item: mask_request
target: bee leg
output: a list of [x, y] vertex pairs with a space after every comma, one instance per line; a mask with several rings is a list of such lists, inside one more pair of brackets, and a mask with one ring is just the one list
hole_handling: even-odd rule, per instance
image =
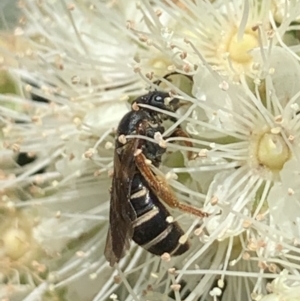
[[151, 189], [156, 195], [158, 197], [162, 199], [166, 204], [172, 208], [177, 208], [183, 211], [194, 215], [200, 217], [207, 217], [210, 215], [207, 213], [202, 211], [202, 210], [192, 206], [179, 202], [167, 183], [162, 179], [156, 177], [153, 173], [150, 167], [147, 163], [146, 157], [142, 154], [144, 153], [140, 153], [135, 156], [135, 161], [138, 168], [141, 173], [146, 180]]
[[[190, 138], [188, 134], [185, 131], [184, 132], [180, 126], [178, 127], [177, 127], [173, 133], [167, 137], [166, 138], [166, 139], [174, 137], [177, 137]], [[187, 154], [188, 159], [191, 160], [195, 159], [195, 155], [192, 151], [188, 151]], [[193, 143], [189, 141], [185, 140], [182, 142], [188, 147], [193, 147]]]

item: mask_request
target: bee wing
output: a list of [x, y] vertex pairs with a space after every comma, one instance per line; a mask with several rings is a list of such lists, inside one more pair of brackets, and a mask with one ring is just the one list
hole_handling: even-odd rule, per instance
[[134, 157], [134, 153], [138, 144], [138, 139], [132, 139], [120, 148], [115, 150], [114, 159], [114, 172], [112, 186], [110, 205], [110, 228], [108, 232], [104, 254], [106, 258], [112, 266], [124, 256], [125, 251], [129, 249], [130, 245], [130, 241], [133, 235], [132, 219], [133, 221], [136, 216], [135, 212], [130, 202], [132, 180], [135, 172], [137, 171]]

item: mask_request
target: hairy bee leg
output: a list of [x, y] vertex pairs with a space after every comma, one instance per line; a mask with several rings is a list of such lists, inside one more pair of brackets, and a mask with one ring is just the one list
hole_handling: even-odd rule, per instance
[[183, 211], [194, 215], [200, 217], [207, 217], [210, 215], [207, 213], [202, 211], [202, 210], [192, 206], [179, 202], [166, 182], [161, 179], [158, 179], [153, 173], [150, 167], [146, 162], [146, 158], [141, 152], [135, 156], [135, 161], [138, 168], [141, 173], [146, 180], [148, 184], [155, 194], [160, 198], [168, 205], [172, 208], [177, 208]]
[[[177, 137], [190, 138], [188, 134], [184, 131], [180, 128], [182, 127], [177, 127], [173, 133], [167, 137], [165, 138], [167, 139], [173, 137]], [[189, 160], [191, 160], [195, 157], [192, 151], [188, 151], [187, 154]], [[193, 143], [189, 141], [183, 141], [184, 144], [189, 147], [193, 147]]]

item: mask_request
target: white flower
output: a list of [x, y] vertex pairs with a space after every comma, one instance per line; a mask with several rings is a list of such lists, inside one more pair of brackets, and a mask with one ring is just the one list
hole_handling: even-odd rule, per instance
[[295, 301], [299, 300], [300, 292], [300, 285], [299, 281], [297, 281], [291, 282], [288, 278], [289, 274], [287, 270], [283, 270], [280, 274], [280, 276], [273, 281], [272, 282], [268, 287], [268, 288], [271, 293], [265, 296], [260, 300], [262, 301]]
[[[0, 228], [1, 234], [0, 265], [6, 267], [0, 271], [0, 297], [21, 300], [27, 295], [28, 299], [58, 297], [76, 300], [89, 299], [99, 293], [100, 298], [106, 298], [117, 286], [112, 277], [113, 270], [109, 267], [103, 255], [108, 220], [109, 192], [114, 140], [113, 133], [120, 119], [129, 109], [128, 98], [140, 95], [146, 85], [140, 81], [129, 64], [133, 59], [135, 48], [127, 34], [118, 30], [113, 24], [109, 14], [104, 18], [94, 16], [95, 8], [80, 1], [76, 5], [67, 7], [61, 1], [51, 1], [38, 5], [33, 1], [25, 1], [22, 8], [27, 20], [27, 25], [15, 30], [15, 37], [7, 35], [13, 43], [2, 47], [3, 66], [12, 76], [18, 95], [1, 94], [1, 131], [3, 141], [1, 151], [1, 213]], [[113, 15], [113, 11], [102, 2], [98, 7], [104, 17], [105, 12]], [[101, 293], [99, 288], [105, 288]]]
[[[136, 3], [125, 1], [77, 1], [67, 4], [63, 1], [47, 1], [37, 4], [32, 0], [27, 0], [22, 3], [27, 25], [14, 31], [24, 42], [17, 54], [3, 50], [4, 65], [19, 85], [15, 96], [0, 94], [3, 146], [1, 150], [3, 170], [1, 177], [1, 215], [12, 218], [0, 223], [1, 239], [0, 264], [5, 263], [5, 269], [0, 276], [0, 297], [5, 298], [64, 298], [70, 300], [187, 300], [260, 300], [278, 300], [285, 291], [287, 300], [291, 301], [300, 284], [294, 278], [299, 274], [299, 188], [300, 139], [299, 134], [300, 72], [298, 50], [297, 25], [290, 25], [298, 19], [300, 6], [298, 2], [288, 1], [278, 22], [278, 1], [158, 1]], [[192, 148], [166, 138], [168, 150], [158, 173], [164, 175], [180, 200], [205, 209], [211, 215], [201, 221], [185, 214], [173, 214], [187, 233], [180, 239], [191, 239], [191, 249], [184, 256], [171, 258], [166, 254], [156, 258], [135, 245], [114, 271], [107, 264], [103, 254], [108, 223], [109, 189], [111, 181], [114, 129], [128, 108], [128, 101], [144, 93], [146, 88], [158, 78], [163, 80], [162, 89], [170, 90], [187, 104], [174, 114], [179, 120], [167, 129], [162, 137], [167, 137], [178, 124], [191, 136]], [[189, 161], [186, 151], [193, 151], [195, 158]], [[173, 71], [178, 72], [167, 80], [161, 78]], [[27, 156], [28, 164], [21, 163], [20, 156]], [[285, 40], [291, 34], [294, 41]], [[278, 276], [283, 269], [290, 271]], [[275, 278], [272, 286], [266, 283]]]
[[[298, 29], [290, 24], [298, 18], [300, 11], [300, 3], [286, 0], [284, 5], [270, 1], [216, 1], [212, 3], [205, 1], [192, 2], [185, 0], [182, 1], [154, 1], [154, 5], [159, 6], [161, 13], [160, 18], [154, 16], [154, 12], [147, 6], [146, 1], [142, 1], [144, 16], [147, 20], [148, 29], [136, 28], [136, 34], [145, 36], [145, 40], [151, 40], [152, 47], [164, 51], [168, 49], [172, 52], [173, 70], [179, 70], [186, 72], [192, 72], [195, 68], [204, 64], [208, 64], [220, 74], [238, 82], [241, 74], [251, 74], [253, 70], [253, 58], [251, 53], [253, 49], [265, 47], [271, 48], [275, 44], [286, 46], [284, 42], [295, 45], [295, 37], [292, 43], [291, 38], [285, 41], [286, 35], [293, 29]], [[282, 12], [284, 6], [284, 21], [276, 24], [275, 20], [279, 5]], [[159, 22], [162, 17], [168, 22]], [[171, 65], [168, 70], [172, 70]]]
[[[201, 66], [194, 75], [193, 97], [183, 93], [173, 83], [167, 85], [180, 94], [182, 98], [191, 102], [191, 106], [183, 117], [183, 124], [189, 134], [193, 137], [194, 151], [200, 155], [193, 161], [186, 161], [183, 167], [171, 168], [171, 173], [177, 175], [189, 173], [194, 182], [183, 188], [174, 182], [171, 184], [184, 194], [191, 193], [186, 199], [194, 204], [203, 198], [203, 193], [207, 192], [204, 210], [210, 212], [213, 216], [205, 220], [199, 229], [201, 244], [194, 243], [190, 258], [185, 262], [172, 261], [178, 270], [176, 281], [180, 281], [191, 275], [204, 275], [199, 286], [187, 280], [186, 290], [191, 290], [190, 299], [209, 293], [215, 296], [222, 294], [223, 283], [228, 283], [222, 295], [225, 300], [241, 299], [246, 296], [256, 298], [266, 290], [266, 276], [261, 276], [268, 270], [278, 272], [279, 268], [273, 261], [285, 268], [289, 267], [289, 259], [299, 236], [298, 227], [299, 201], [295, 198], [290, 210], [285, 211], [286, 217], [282, 218], [282, 208], [288, 206], [286, 195], [293, 193], [296, 185], [290, 182], [293, 176], [298, 184], [297, 168], [300, 156], [299, 141], [299, 90], [298, 85], [300, 78], [299, 65], [291, 53], [274, 45], [271, 49], [263, 48], [253, 51], [253, 64], [255, 68], [252, 73], [253, 80], [240, 75], [240, 85], [235, 85], [225, 81], [209, 65]], [[234, 276], [245, 276], [245, 286], [240, 284], [238, 293]], [[220, 275], [220, 286], [212, 287], [216, 275]], [[292, 270], [295, 275], [300, 266], [296, 263]], [[208, 260], [212, 263], [209, 269], [205, 269]], [[184, 149], [170, 145], [170, 148]], [[204, 179], [208, 171], [208, 179]], [[192, 232], [192, 226], [187, 232]]]
[[[254, 88], [249, 86], [245, 78], [241, 76], [241, 86], [225, 85], [220, 77], [214, 76], [202, 67], [194, 77], [194, 93], [197, 99], [189, 98], [197, 106], [190, 118], [185, 119], [187, 131], [192, 135], [196, 144], [195, 151], [199, 153], [199, 158], [187, 163], [188, 167], [172, 168], [174, 174], [189, 172], [195, 181], [201, 185], [202, 191], [207, 192], [204, 210], [213, 214], [201, 227], [203, 234], [201, 240], [204, 244], [192, 257], [183, 267], [179, 274], [180, 279], [191, 272], [193, 264], [197, 263], [201, 269], [193, 271], [193, 275], [202, 275], [202, 264], [205, 260], [206, 250], [217, 253], [215, 243], [219, 240], [218, 251], [223, 247], [223, 253], [216, 255], [215, 261], [220, 267], [211, 269], [212, 275], [206, 271], [206, 278], [211, 282], [215, 274], [220, 274], [222, 281], [227, 281], [228, 286], [224, 293], [225, 300], [235, 298], [242, 299], [247, 297], [246, 287], [240, 286], [238, 297], [236, 290], [230, 289], [235, 287], [233, 275], [244, 276], [253, 296], [266, 289], [266, 279], [258, 277], [260, 273], [276, 269], [272, 265], [275, 261], [283, 267], [288, 267], [290, 259], [300, 236], [298, 215], [299, 203], [297, 198], [299, 175], [300, 146], [298, 129], [300, 120], [298, 114], [300, 93], [297, 85], [300, 76], [298, 63], [287, 52], [274, 48], [269, 57], [267, 66], [262, 63], [259, 74], [264, 74], [264, 78], [256, 77], [253, 82]], [[215, 173], [213, 180], [204, 187], [200, 184], [207, 173]], [[279, 63], [276, 57], [280, 57], [280, 64], [291, 65], [288, 69], [277, 68]], [[247, 273], [256, 275], [257, 280], [252, 283]], [[299, 264], [295, 263], [293, 270], [296, 275]], [[199, 292], [205, 292], [207, 288], [200, 286]], [[273, 71], [265, 73], [266, 68]], [[284, 82], [289, 88], [284, 87]], [[233, 269], [235, 273], [229, 273]]]

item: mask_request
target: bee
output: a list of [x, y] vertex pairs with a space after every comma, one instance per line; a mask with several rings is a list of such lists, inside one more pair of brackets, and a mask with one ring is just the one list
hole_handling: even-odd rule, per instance
[[[170, 220], [170, 213], [160, 200], [164, 201], [169, 207], [174, 208], [202, 217], [208, 216], [208, 214], [199, 209], [178, 201], [171, 189], [165, 181], [155, 175], [151, 168], [151, 164], [158, 168], [161, 162], [162, 155], [166, 152], [166, 148], [162, 147], [157, 143], [143, 138], [124, 138], [129, 135], [135, 135], [153, 139], [156, 133], [164, 134], [165, 129], [162, 121], [169, 119], [174, 120], [170, 116], [148, 108], [138, 107], [138, 110], [133, 109], [124, 116], [118, 125], [115, 145], [114, 162], [114, 170], [111, 193], [110, 210], [109, 216], [110, 226], [108, 231], [104, 255], [112, 267], [125, 255], [125, 251], [129, 249], [131, 240], [154, 255], [161, 255], [166, 252], [173, 256], [185, 253], [189, 248], [189, 242], [179, 243], [179, 239], [183, 236], [184, 232], [177, 222]], [[178, 98], [171, 99], [169, 93], [158, 91], [153, 91], [136, 98], [133, 107], [144, 104], [174, 113], [180, 106]], [[189, 137], [186, 133], [178, 126], [170, 136]], [[186, 145], [192, 145], [188, 141]]]

